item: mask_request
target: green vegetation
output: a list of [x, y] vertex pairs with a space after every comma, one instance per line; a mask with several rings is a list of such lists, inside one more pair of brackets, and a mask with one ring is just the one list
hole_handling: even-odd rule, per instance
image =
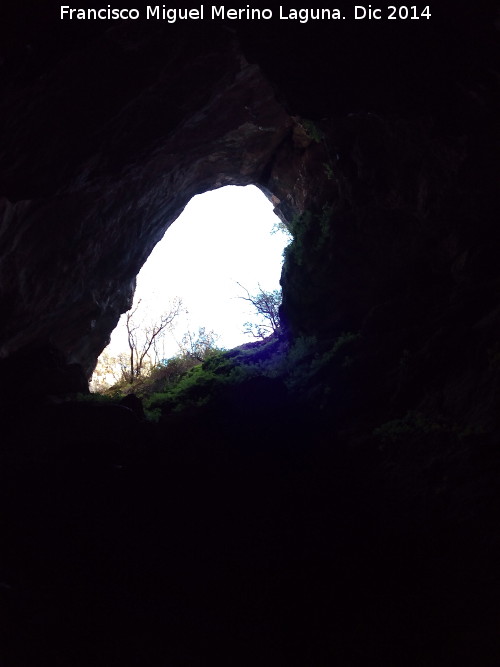
[[251, 377], [251, 372], [230, 361], [224, 351], [214, 354], [204, 362], [193, 367], [178, 377], [177, 381], [168, 383], [164, 386], [163, 391], [156, 392], [146, 396], [144, 402], [145, 412], [156, 411], [179, 413], [188, 408], [199, 408], [207, 405], [216, 398], [224, 386], [240, 382], [247, 377]]
[[314, 401], [320, 409], [326, 407], [328, 396], [331, 390], [325, 381], [336, 368], [341, 373], [354, 362], [356, 342], [360, 339], [359, 333], [346, 332], [329, 343], [319, 347], [316, 337], [299, 337], [291, 343], [278, 332], [263, 340], [245, 344], [229, 351], [211, 350], [202, 362], [184, 353], [158, 364], [131, 386], [125, 379], [101, 393], [102, 400], [118, 400], [132, 391], [142, 399], [147, 418], [151, 421], [157, 421], [162, 414], [177, 414], [189, 409], [210, 406], [228, 389], [255, 377], [264, 377], [282, 380], [292, 399]]
[[271, 230], [271, 235], [281, 234], [285, 235], [285, 237], [291, 241], [292, 239], [292, 235], [288, 223], [281, 219], [277, 217], [275, 221]]
[[[234, 388], [253, 378], [262, 377], [280, 381], [293, 401], [308, 402], [320, 410], [327, 410], [336, 395], [332, 388], [333, 378], [352, 371], [357, 366], [360, 332], [343, 332], [330, 339], [318, 341], [315, 336], [297, 336], [291, 340], [281, 329], [279, 314], [281, 295], [279, 289], [268, 293], [260, 287], [254, 295], [240, 285], [245, 293], [241, 298], [251, 303], [257, 320], [247, 324], [246, 333], [252, 333], [257, 340], [228, 351], [217, 348], [217, 335], [202, 328], [197, 332], [188, 332], [183, 338], [178, 355], [162, 360], [158, 343], [166, 326], [155, 336], [146, 337], [146, 353], [152, 357], [150, 363], [143, 363], [131, 382], [129, 372], [123, 373], [111, 387], [97, 387], [103, 395], [118, 400], [132, 392], [141, 398], [147, 418], [152, 421], [194, 409], [208, 409]], [[309, 262], [328, 251], [333, 238], [331, 220], [334, 207], [326, 203], [317, 211], [307, 210], [293, 217], [288, 226], [293, 240], [286, 250], [286, 256], [299, 264]], [[313, 134], [315, 129], [313, 124], [307, 127]], [[158, 327], [151, 330], [154, 335]]]
[[304, 245], [304, 241], [307, 237], [311, 224], [312, 216], [311, 212], [306, 210], [303, 213], [294, 215], [290, 222], [290, 229], [294, 240], [285, 249], [285, 259], [287, 260], [294, 259], [298, 266], [301, 266], [303, 261], [303, 254], [301, 251]]
[[315, 260], [317, 253], [321, 252], [331, 244], [334, 240], [333, 230], [331, 222], [334, 207], [330, 204], [324, 204], [320, 210], [314, 213], [307, 209], [303, 213], [293, 216], [289, 226], [293, 237], [293, 241], [285, 250], [285, 256], [287, 260], [292, 260], [299, 266], [305, 266]]
[[322, 131], [314, 121], [307, 119], [301, 119], [300, 123], [304, 129], [308, 137], [315, 142], [319, 143], [323, 140], [324, 136]]
[[442, 433], [450, 429], [443, 424], [433, 420], [421, 413], [416, 411], [410, 411], [403, 417], [389, 421], [374, 430], [373, 434], [383, 442], [397, 443], [411, 437], [416, 437], [427, 436], [430, 434]]
[[329, 407], [332, 396], [331, 380], [336, 376], [340, 376], [355, 363], [355, 351], [357, 342], [361, 337], [359, 333], [345, 332], [328, 344], [319, 345], [316, 337], [299, 337], [292, 345], [284, 362], [284, 381], [290, 393], [314, 404], [321, 410], [325, 410]]
[[116, 399], [111, 395], [103, 393], [91, 393], [85, 394], [82, 393], [71, 396], [71, 400], [75, 400], [81, 403], [104, 404], [116, 404]]
[[325, 174], [328, 180], [334, 180], [335, 176], [333, 169], [333, 166], [331, 162], [326, 162], [324, 163], [323, 163]]
[[380, 439], [383, 444], [401, 444], [408, 441], [414, 442], [421, 439], [436, 436], [446, 436], [461, 440], [472, 437], [485, 435], [486, 431], [482, 426], [469, 424], [460, 425], [435, 417], [431, 417], [421, 412], [410, 410], [401, 418], [391, 420], [374, 429], [373, 435]]

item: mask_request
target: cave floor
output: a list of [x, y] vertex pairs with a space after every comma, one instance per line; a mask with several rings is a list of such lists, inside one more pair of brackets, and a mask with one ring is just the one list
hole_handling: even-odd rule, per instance
[[415, 500], [381, 474], [366, 452], [338, 446], [334, 438], [304, 423], [287, 430], [284, 424], [267, 432], [251, 426], [243, 430], [198, 425], [185, 433], [147, 424], [139, 425], [127, 447], [106, 446], [113, 438], [103, 436], [93, 448], [69, 434], [59, 421], [32, 420], [23, 445], [15, 433], [4, 457], [1, 475], [2, 531], [1, 604], [5, 666], [58, 665], [395, 665], [494, 664], [499, 649], [497, 553], [493, 509], [480, 517], [471, 509], [452, 520], [439, 497]]

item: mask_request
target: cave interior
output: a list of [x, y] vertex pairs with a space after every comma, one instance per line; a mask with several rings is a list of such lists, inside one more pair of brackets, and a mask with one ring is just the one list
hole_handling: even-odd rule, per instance
[[[0, 65], [0, 501], [1, 505], [0, 594], [1, 661], [6, 667], [126, 665], [375, 665], [497, 665], [500, 658], [499, 494], [500, 304], [498, 178], [498, 22], [489, 4], [440, 3], [429, 22], [208, 22], [60, 22], [43, 3], [20, 2], [2, 22]], [[149, 423], [124, 405], [76, 400], [88, 392], [88, 379], [121, 314], [130, 307], [138, 270], [193, 195], [226, 185], [258, 185], [295, 236], [283, 266], [280, 348], [287, 357], [288, 379], [255, 377], [223, 391], [212, 403]]]

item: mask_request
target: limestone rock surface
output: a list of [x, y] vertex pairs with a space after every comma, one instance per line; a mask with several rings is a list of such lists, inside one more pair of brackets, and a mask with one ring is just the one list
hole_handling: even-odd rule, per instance
[[4, 356], [35, 341], [48, 341], [63, 351], [70, 362], [81, 363], [88, 374], [120, 316], [128, 308], [132, 298], [136, 274], [166, 230], [194, 194], [229, 184], [243, 185], [259, 181], [277, 147], [284, 141], [293, 123], [256, 64], [248, 64], [230, 32], [215, 31], [209, 43], [192, 36], [185, 45], [179, 33], [167, 40], [164, 33], [136, 32], [115, 27], [88, 40], [79, 48], [65, 48], [42, 75], [3, 94], [0, 112], [2, 123], [0, 163], [2, 193], [0, 244], [2, 255], [0, 271], [2, 322], [0, 353]]

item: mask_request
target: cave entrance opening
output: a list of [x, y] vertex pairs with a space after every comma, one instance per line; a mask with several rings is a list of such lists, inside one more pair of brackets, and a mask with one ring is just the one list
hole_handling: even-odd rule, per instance
[[[257, 186], [226, 186], [193, 197], [182, 213], [168, 228], [163, 238], [155, 247], [138, 275], [134, 304], [130, 313], [137, 309], [132, 325], [138, 327], [137, 335], [142, 336], [142, 329], [161, 321], [162, 315], [178, 310], [171, 326], [167, 326], [151, 347], [147, 362], [154, 363], [175, 357], [201, 341], [218, 348], [229, 349], [258, 338], [271, 331], [260, 326], [266, 323], [247, 297], [265, 293], [281, 298], [280, 279], [284, 249], [292, 239], [275, 213], [273, 204]], [[127, 314], [123, 314], [112, 335], [110, 343], [101, 355], [90, 386], [95, 391], [112, 384], [120, 378], [120, 366], [127, 365], [130, 354], [128, 342]]]

